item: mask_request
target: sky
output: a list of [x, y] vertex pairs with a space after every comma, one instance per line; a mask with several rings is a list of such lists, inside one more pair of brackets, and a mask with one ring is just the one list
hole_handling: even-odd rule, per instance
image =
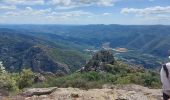
[[0, 24], [73, 24], [78, 25], [83, 24], [112, 24], [133, 25], [153, 25], [157, 24], [170, 25], [170, 0], [0, 0]]

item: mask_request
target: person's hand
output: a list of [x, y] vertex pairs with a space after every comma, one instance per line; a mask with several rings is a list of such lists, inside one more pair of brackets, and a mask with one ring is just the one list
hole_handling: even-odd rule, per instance
[[168, 100], [170, 100], [169, 98]]

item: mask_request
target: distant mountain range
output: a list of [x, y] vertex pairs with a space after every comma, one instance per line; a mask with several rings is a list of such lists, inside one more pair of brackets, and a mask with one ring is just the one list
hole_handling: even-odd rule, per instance
[[[18, 70], [21, 69], [21, 66], [30, 66], [31, 68], [35, 68], [36, 71], [40, 69], [44, 71], [56, 71], [61, 70], [65, 72], [69, 72], [69, 70], [74, 71], [78, 69], [84, 65], [90, 54], [83, 49], [100, 49], [103, 43], [110, 43], [110, 48], [125, 48], [132, 51], [124, 53], [119, 54], [117, 57], [125, 61], [133, 63], [142, 65], [146, 68], [157, 68], [161, 65], [162, 61], [166, 61], [167, 55], [168, 50], [170, 50], [170, 26], [158, 25], [115, 25], [0, 25], [0, 36], [1, 34], [0, 41], [0, 51], [1, 49], [0, 55], [6, 55], [0, 57], [0, 59], [4, 61], [5, 65], [11, 70], [12, 69]], [[27, 60], [22, 60], [26, 57], [30, 57], [24, 54], [31, 54], [29, 53], [36, 50], [40, 50], [36, 56], [42, 56], [47, 58], [47, 62], [54, 62], [50, 65], [51, 63], [46, 64], [42, 63], [36, 68], [30, 63], [32, 58], [27, 58]], [[19, 63], [14, 63], [13, 58], [11, 58], [14, 53], [16, 55]], [[56, 70], [53, 70], [53, 68], [56, 68], [56, 62], [61, 64], [65, 67], [58, 66]], [[3, 53], [5, 49], [9, 49], [8, 52]], [[49, 66], [52, 66], [50, 69]]]

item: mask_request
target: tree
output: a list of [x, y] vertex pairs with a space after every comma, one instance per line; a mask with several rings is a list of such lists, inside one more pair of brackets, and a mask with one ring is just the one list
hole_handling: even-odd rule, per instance
[[33, 73], [30, 69], [23, 69], [21, 73], [20, 78], [18, 83], [19, 87], [19, 89], [23, 89], [23, 88], [31, 86], [33, 83], [34, 74]]

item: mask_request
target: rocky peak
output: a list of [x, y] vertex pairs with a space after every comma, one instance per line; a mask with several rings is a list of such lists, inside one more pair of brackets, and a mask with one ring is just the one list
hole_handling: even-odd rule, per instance
[[98, 71], [102, 70], [102, 67], [107, 64], [114, 64], [115, 62], [115, 61], [112, 51], [108, 50], [102, 50], [100, 51], [95, 54], [94, 55], [85, 66], [84, 69], [86, 71]]
[[103, 63], [113, 63], [114, 61], [114, 57], [112, 51], [108, 50], [102, 50], [98, 52], [92, 57], [92, 61], [93, 60]]

